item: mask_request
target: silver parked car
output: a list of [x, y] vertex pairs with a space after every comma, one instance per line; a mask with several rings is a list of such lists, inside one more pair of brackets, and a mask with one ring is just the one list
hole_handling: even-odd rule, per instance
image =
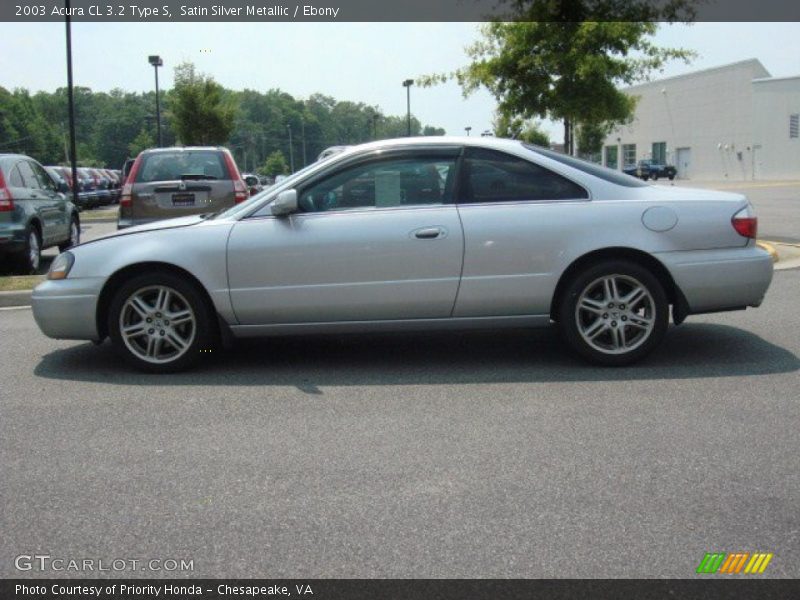
[[649, 185], [621, 173], [513, 140], [435, 137], [384, 141], [354, 147], [294, 174], [276, 186], [225, 212], [180, 218], [131, 228], [62, 253], [53, 263], [48, 278], [33, 293], [33, 312], [42, 331], [50, 337], [100, 341], [107, 337], [132, 365], [161, 373], [187, 367], [222, 339], [317, 332], [395, 331], [412, 329], [541, 326], [556, 322], [570, 346], [587, 360], [606, 365], [627, 365], [647, 355], [665, 335], [671, 312], [676, 325], [692, 314], [760, 306], [773, 274], [770, 256], [755, 245], [756, 218], [746, 197], [737, 194]]

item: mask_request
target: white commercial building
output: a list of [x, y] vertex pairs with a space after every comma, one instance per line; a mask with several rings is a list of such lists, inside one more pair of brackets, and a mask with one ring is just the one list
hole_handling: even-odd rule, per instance
[[691, 179], [746, 181], [760, 179], [800, 179], [800, 77], [773, 78], [757, 59], [745, 61], [630, 87], [623, 91], [639, 98], [632, 122], [616, 129], [606, 138], [602, 155], [603, 165], [621, 169], [644, 159], [653, 159], [660, 163], [672, 164], [677, 168], [678, 178]]

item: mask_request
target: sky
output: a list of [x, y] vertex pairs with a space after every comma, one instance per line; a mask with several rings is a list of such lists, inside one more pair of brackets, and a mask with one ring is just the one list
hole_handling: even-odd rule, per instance
[[[74, 84], [105, 92], [114, 88], [140, 92], [154, 89], [153, 69], [147, 64], [147, 55], [160, 54], [165, 62], [159, 76], [162, 89], [172, 86], [172, 67], [187, 59], [228, 88], [264, 91], [277, 87], [300, 99], [318, 92], [340, 99], [376, 105], [386, 114], [405, 115], [407, 98], [401, 81], [424, 74], [450, 72], [469, 63], [464, 48], [479, 37], [479, 25], [468, 23], [73, 23]], [[800, 23], [698, 23], [691, 25], [662, 25], [655, 39], [660, 45], [685, 47], [699, 53], [693, 63], [672, 62], [655, 79], [757, 57], [774, 76], [800, 75]], [[4, 56], [0, 87], [52, 91], [66, 84], [64, 23], [0, 23], [0, 56]], [[468, 125], [474, 134], [490, 128], [496, 101], [484, 89], [465, 99], [455, 82], [432, 88], [411, 88], [411, 111], [422, 123], [446, 128], [447, 134], [460, 135]], [[563, 135], [559, 124], [543, 122], [553, 141]]]

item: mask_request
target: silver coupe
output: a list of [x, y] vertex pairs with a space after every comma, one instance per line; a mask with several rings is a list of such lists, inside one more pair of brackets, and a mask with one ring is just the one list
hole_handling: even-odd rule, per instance
[[760, 306], [773, 275], [771, 257], [755, 245], [757, 219], [746, 197], [736, 194], [647, 184], [618, 172], [511, 139], [438, 137], [382, 141], [353, 147], [308, 167], [248, 201], [220, 213], [173, 219], [136, 227], [69, 249], [53, 261], [47, 280], [34, 290], [32, 304], [38, 326], [51, 338], [102, 341], [107, 337], [131, 364], [146, 371], [167, 372], [189, 367], [214, 345], [245, 337], [318, 333], [544, 326], [555, 323], [572, 349], [591, 362], [623, 366], [645, 357], [665, 336], [670, 318], [679, 325], [688, 315]]

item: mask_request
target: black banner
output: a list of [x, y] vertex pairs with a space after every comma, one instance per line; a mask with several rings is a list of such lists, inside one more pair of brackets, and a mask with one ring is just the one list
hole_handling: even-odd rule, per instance
[[0, 599], [5, 600], [161, 600], [167, 598], [186, 600], [216, 600], [238, 598], [304, 598], [318, 600], [409, 600], [414, 599], [437, 600], [541, 599], [556, 600], [604, 598], [645, 600], [668, 599], [692, 600], [709, 599], [784, 599], [800, 597], [800, 580], [733, 578], [722, 579], [656, 580], [342, 580], [184, 580], [61, 579], [57, 580], [0, 580]]
[[[375, 0], [270, 0], [216, 0], [212, 2], [188, 2], [184, 0], [71, 0], [70, 16], [74, 22], [101, 22], [364, 22], [473, 22], [519, 18], [519, 9], [527, 10], [536, 0], [416, 0], [389, 1]], [[800, 3], [789, 0], [690, 0], [694, 21], [800, 21]], [[0, 21], [23, 22], [59, 21], [65, 18], [65, 4], [63, 0], [3, 0], [0, 4]], [[629, 7], [618, 9], [617, 14], [611, 9], [602, 11], [604, 21], [632, 20], [631, 14], [647, 14]], [[669, 0], [631, 0], [631, 5], [658, 7], [669, 4]], [[554, 9], [549, 15], [538, 10], [533, 20], [563, 20]], [[588, 9], [601, 7], [601, 0], [585, 0]], [[615, 3], [605, 3], [607, 8]]]

